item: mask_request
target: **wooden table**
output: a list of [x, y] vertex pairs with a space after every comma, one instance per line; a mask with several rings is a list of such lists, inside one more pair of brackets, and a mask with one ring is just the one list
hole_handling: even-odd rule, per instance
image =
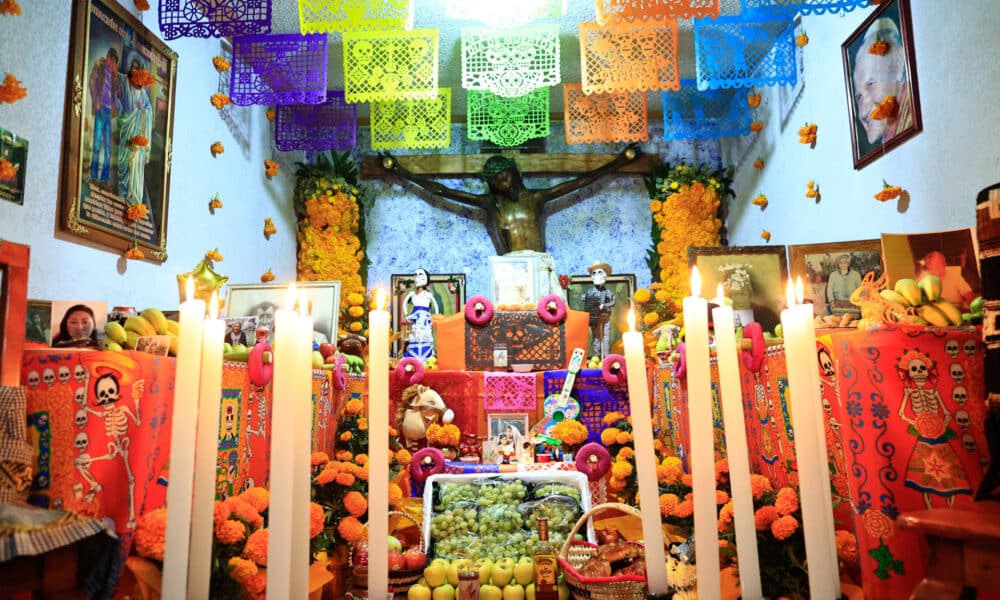
[[960, 506], [907, 513], [900, 516], [897, 522], [900, 527], [920, 533], [928, 542], [927, 575], [913, 591], [910, 598], [915, 600], [949, 598], [960, 598], [964, 587], [993, 591], [1000, 590], [1000, 502], [984, 501]]

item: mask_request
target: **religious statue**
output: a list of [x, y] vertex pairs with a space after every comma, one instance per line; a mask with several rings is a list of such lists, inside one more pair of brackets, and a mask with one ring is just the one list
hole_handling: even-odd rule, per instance
[[429, 282], [429, 275], [425, 269], [419, 268], [415, 270], [414, 281], [414, 289], [407, 294], [403, 300], [402, 305], [404, 310], [412, 304], [412, 312], [405, 318], [411, 325], [404, 356], [415, 358], [425, 363], [433, 354], [434, 342], [431, 316], [441, 312], [438, 304], [432, 293], [427, 289]]
[[527, 250], [541, 253], [545, 252], [544, 228], [547, 215], [543, 209], [547, 203], [595, 182], [600, 176], [612, 172], [622, 165], [636, 159], [642, 152], [634, 145], [630, 145], [618, 156], [604, 165], [575, 178], [548, 188], [530, 189], [524, 186], [521, 175], [514, 160], [504, 156], [493, 156], [486, 161], [483, 168], [483, 177], [489, 185], [489, 191], [481, 195], [447, 187], [425, 176], [409, 172], [390, 154], [383, 154], [382, 167], [440, 197], [463, 205], [477, 208], [485, 212], [487, 229], [498, 255]]

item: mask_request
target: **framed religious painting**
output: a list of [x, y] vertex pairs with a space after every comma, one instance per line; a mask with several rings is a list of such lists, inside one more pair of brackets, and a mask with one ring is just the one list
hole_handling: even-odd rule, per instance
[[[412, 337], [420, 334], [421, 328], [419, 324], [425, 321], [418, 307], [427, 307], [426, 324], [430, 324], [430, 318], [436, 315], [446, 317], [463, 311], [466, 298], [466, 279], [464, 274], [429, 274], [426, 289], [426, 301], [422, 301], [416, 288], [414, 274], [392, 274], [390, 280], [392, 292], [391, 305], [392, 322], [398, 335], [394, 336], [393, 354], [400, 357]], [[436, 338], [433, 347], [433, 354], [436, 355]]]
[[851, 35], [842, 45], [842, 51], [853, 154], [854, 168], [859, 170], [922, 131], [922, 125], [909, 0], [889, 0], [883, 2]]
[[785, 246], [731, 246], [727, 247], [688, 247], [689, 266], [697, 266], [701, 280], [701, 296], [709, 298], [716, 297], [718, 285], [722, 283], [723, 293], [731, 299], [737, 326], [745, 325], [751, 322], [759, 322], [765, 331], [772, 331], [780, 321], [780, 313], [785, 304], [785, 287], [788, 275]]
[[171, 150], [177, 59], [177, 55], [114, 0], [82, 0], [75, 2], [70, 38], [70, 71], [67, 95], [68, 116], [64, 132], [64, 169], [59, 227], [67, 233], [117, 253], [138, 246], [149, 261], [161, 263], [167, 259], [167, 227]]
[[[620, 343], [622, 332], [627, 330], [627, 316], [631, 300], [636, 288], [636, 276], [632, 274], [616, 274], [607, 276], [604, 286], [613, 302], [610, 306], [601, 307], [600, 294], [591, 275], [575, 275], [570, 277], [570, 282], [566, 289], [567, 295], [567, 305], [570, 309], [592, 313], [599, 322], [591, 325], [588, 340], [587, 356], [606, 356], [611, 353], [623, 353]], [[608, 331], [602, 331], [601, 326], [608, 323]], [[588, 302], [588, 293], [591, 299]]]
[[791, 278], [801, 277], [804, 285], [804, 300], [813, 304], [815, 317], [820, 317], [825, 326], [831, 327], [850, 324], [861, 316], [859, 307], [850, 302], [850, 296], [860, 285], [865, 275], [872, 271], [876, 280], [884, 271], [881, 241], [876, 239], [826, 243], [794, 245], [788, 247]]
[[[269, 331], [269, 341], [273, 343], [275, 313], [277, 309], [287, 305], [288, 283], [261, 283], [259, 284], [232, 284], [228, 286], [225, 307], [225, 317], [228, 324], [238, 317], [255, 317], [257, 328], [266, 327]], [[310, 305], [310, 312], [313, 319], [314, 339], [315, 343], [337, 342], [341, 283], [337, 281], [307, 281], [295, 283], [297, 290], [306, 296]], [[248, 331], [246, 337], [251, 346], [254, 341]], [[226, 330], [231, 334], [231, 324]]]

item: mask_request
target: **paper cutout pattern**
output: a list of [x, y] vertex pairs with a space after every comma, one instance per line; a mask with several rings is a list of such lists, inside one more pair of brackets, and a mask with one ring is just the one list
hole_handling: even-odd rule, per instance
[[434, 98], [438, 92], [438, 29], [421, 29], [410, 31], [349, 32], [343, 34], [344, 57], [345, 97], [348, 102], [358, 102], [382, 100]]
[[751, 120], [750, 109], [742, 90], [697, 90], [695, 80], [684, 79], [680, 91], [674, 92], [663, 92], [664, 138], [668, 140], [675, 139], [711, 139], [748, 134]]
[[371, 102], [371, 146], [373, 150], [437, 148], [449, 148], [450, 142], [451, 88], [439, 88], [437, 97], [430, 99], [405, 99]]
[[270, 33], [271, 29], [272, 0], [161, 0], [158, 7], [160, 31], [164, 39], [168, 40], [185, 37], [207, 38]]
[[327, 36], [323, 34], [312, 34], [304, 36], [296, 34], [240, 36], [233, 38], [233, 57], [230, 99], [236, 105], [267, 104], [317, 104], [326, 100], [327, 54]]
[[762, 11], [774, 13], [779, 13], [791, 16], [798, 12], [805, 15], [810, 14], [816, 14], [848, 12], [858, 8], [866, 7], [873, 3], [869, 0], [742, 0], [742, 14], [756, 17], [760, 15]]
[[519, 97], [539, 87], [560, 84], [560, 51], [558, 25], [541, 25], [539, 26], [501, 30], [477, 28], [466, 28], [462, 30], [462, 87], [469, 90], [486, 90], [504, 97]]
[[668, 19], [685, 19], [707, 17], [713, 18], [719, 15], [720, 10], [718, 0], [596, 0], [597, 16], [597, 21], [601, 26], [605, 25], [625, 22], [652, 21]]
[[277, 107], [275, 123], [275, 141], [277, 149], [281, 151], [303, 150], [312, 151], [338, 150], [344, 151], [353, 149], [356, 145], [357, 133], [357, 105], [344, 102], [344, 91], [328, 90], [325, 103], [314, 105], [297, 104]]
[[[549, 117], [549, 88], [539, 88], [522, 97], [514, 98], [505, 98], [486, 91], [469, 90], [467, 96], [468, 136], [470, 140], [488, 140], [500, 146], [516, 146], [532, 138], [543, 138], [548, 136], [550, 128]], [[536, 360], [535, 365], [539, 368]]]
[[448, 17], [454, 19], [479, 21], [495, 27], [514, 27], [529, 23], [537, 19], [554, 18], [563, 16], [566, 11], [566, 0], [506, 0], [501, 7], [489, 2], [474, 2], [467, 0], [445, 0], [445, 12]]
[[677, 51], [677, 21], [664, 21], [653, 24], [621, 24], [602, 27], [595, 23], [580, 23], [580, 34], [582, 89], [587, 94], [598, 92], [620, 92], [654, 90], [675, 90], [679, 88], [679, 75]]
[[736, 17], [719, 17], [715, 19], [695, 19], [694, 27], [695, 57], [698, 89], [710, 89], [782, 85], [795, 85], [797, 78], [794, 35], [794, 25], [791, 18], [782, 18], [776, 16], [771, 21], [754, 21]]
[[647, 117], [647, 96], [645, 92], [624, 92], [584, 94], [580, 83], [568, 83], [563, 85], [565, 114], [566, 143], [626, 142], [647, 140], [649, 136]]
[[413, 25], [413, 9], [412, 0], [370, 0], [366, 2], [360, 2], [349, 0], [298, 0], [300, 29], [304, 33], [360, 31], [365, 30], [411, 29]]

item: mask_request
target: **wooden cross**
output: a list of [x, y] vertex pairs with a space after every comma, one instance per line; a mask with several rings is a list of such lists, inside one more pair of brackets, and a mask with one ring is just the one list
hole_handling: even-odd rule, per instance
[[[519, 171], [524, 176], [561, 176], [576, 175], [591, 171], [613, 160], [618, 154], [596, 153], [567, 153], [511, 154], [503, 153], [515, 160]], [[483, 164], [494, 154], [477, 154], [447, 155], [421, 155], [393, 156], [399, 163], [413, 173], [431, 177], [449, 178], [482, 177]], [[382, 158], [379, 154], [364, 157], [361, 167], [361, 175], [367, 179], [377, 179], [395, 176], [392, 172], [384, 169], [381, 164]], [[621, 166], [615, 171], [621, 174], [646, 175], [651, 172], [649, 157], [645, 156]]]

